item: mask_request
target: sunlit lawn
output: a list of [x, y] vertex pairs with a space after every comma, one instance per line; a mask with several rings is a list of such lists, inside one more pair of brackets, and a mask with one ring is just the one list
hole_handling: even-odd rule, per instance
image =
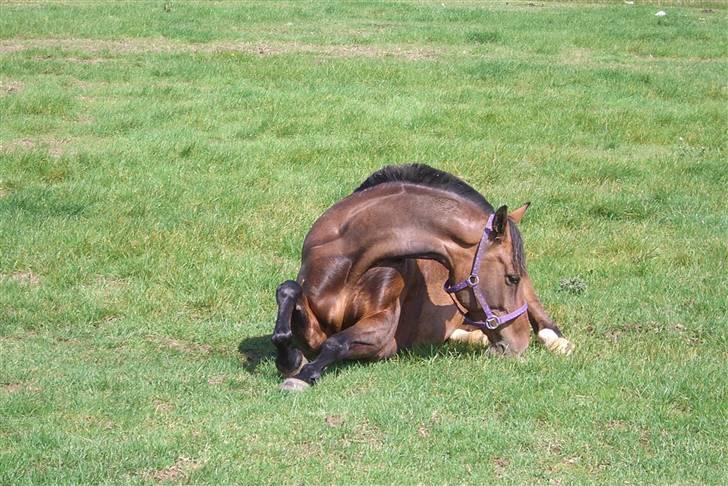
[[[500, 480], [516, 483], [725, 483], [728, 436], [726, 278], [728, 223], [725, 203], [728, 96], [728, 10], [717, 1], [688, 6], [522, 2], [321, 3], [317, 2], [0, 2], [0, 484], [187, 481], [194, 483], [376, 483], [474, 484]], [[464, 177], [496, 205], [534, 202], [522, 226], [530, 272], [546, 306], [578, 349], [569, 359], [551, 355], [534, 341], [522, 359], [487, 359], [481, 351], [452, 346], [403, 352], [390, 361], [337, 366], [306, 394], [281, 394], [268, 338], [273, 326], [276, 284], [296, 275], [303, 236], [317, 216], [384, 164], [421, 161]]]

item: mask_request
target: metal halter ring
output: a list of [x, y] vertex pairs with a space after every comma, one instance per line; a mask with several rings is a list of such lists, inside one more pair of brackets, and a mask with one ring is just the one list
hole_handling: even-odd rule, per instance
[[494, 317], [487, 318], [485, 322], [488, 329], [492, 330], [496, 329], [499, 325], [498, 319], [496, 316], [492, 316]]
[[479, 283], [479, 276], [474, 274], [471, 274], [467, 279], [467, 283], [470, 287], [474, 287], [478, 285]]

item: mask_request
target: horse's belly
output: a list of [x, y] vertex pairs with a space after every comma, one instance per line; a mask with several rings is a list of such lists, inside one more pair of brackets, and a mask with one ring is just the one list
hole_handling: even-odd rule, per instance
[[440, 344], [446, 341], [454, 329], [460, 326], [463, 321], [462, 317], [450, 297], [443, 289], [443, 284], [448, 278], [448, 270], [436, 261], [420, 259], [408, 261], [405, 278], [406, 284], [400, 319], [395, 338], [400, 349], [411, 346], [426, 344]]

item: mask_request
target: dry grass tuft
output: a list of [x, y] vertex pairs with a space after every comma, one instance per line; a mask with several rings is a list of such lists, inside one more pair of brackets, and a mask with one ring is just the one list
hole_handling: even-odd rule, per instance
[[203, 464], [199, 461], [188, 457], [180, 456], [175, 463], [168, 467], [163, 469], [149, 471], [143, 474], [144, 479], [148, 481], [161, 482], [180, 482], [186, 480], [190, 473], [202, 467]]
[[208, 354], [212, 351], [212, 347], [210, 345], [193, 343], [168, 337], [148, 337], [146, 341], [157, 343], [160, 347], [170, 349], [184, 353], [195, 353]]
[[17, 93], [23, 90], [24, 84], [18, 81], [10, 80], [0, 81], [0, 96], [8, 95], [12, 94]]
[[66, 60], [90, 64], [97, 64], [106, 60], [104, 56], [112, 57], [117, 55], [147, 53], [153, 54], [164, 53], [239, 53], [263, 56], [294, 54], [310, 54], [328, 57], [361, 57], [368, 58], [391, 57], [412, 61], [435, 58], [443, 53], [432, 48], [392, 46], [346, 45], [330, 45], [310, 44], [295, 42], [258, 43], [244, 42], [213, 42], [202, 44], [185, 43], [162, 38], [121, 39], [113, 40], [65, 38], [67, 39], [12, 39], [0, 40], [0, 53], [14, 53], [39, 48], [55, 48], [98, 56], [85, 58], [71, 57]]
[[40, 285], [41, 281], [39, 276], [35, 273], [29, 270], [25, 271], [18, 271], [14, 272], [10, 275], [10, 279], [16, 282], [21, 285], [33, 287]]

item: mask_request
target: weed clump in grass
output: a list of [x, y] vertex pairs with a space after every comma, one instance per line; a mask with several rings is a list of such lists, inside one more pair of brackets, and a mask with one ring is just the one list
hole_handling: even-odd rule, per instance
[[587, 284], [584, 280], [577, 276], [565, 278], [560, 280], [559, 287], [560, 290], [575, 295], [581, 294], [585, 292], [587, 288]]
[[500, 41], [501, 37], [499, 33], [495, 31], [488, 31], [484, 32], [470, 32], [466, 34], [466, 40], [473, 43], [483, 44], [492, 43], [496, 43]]

